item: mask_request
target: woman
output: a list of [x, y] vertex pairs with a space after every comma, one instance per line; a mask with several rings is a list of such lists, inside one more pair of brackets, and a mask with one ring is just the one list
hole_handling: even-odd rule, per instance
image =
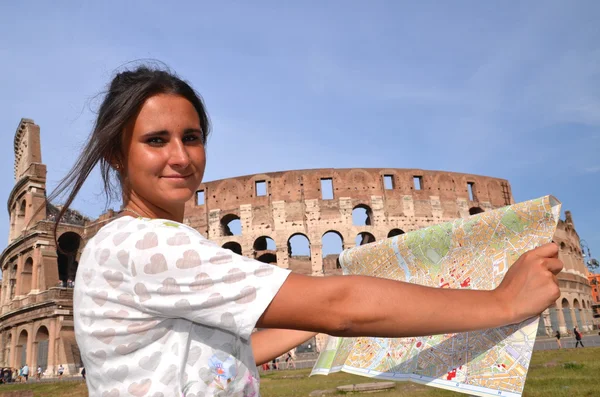
[[[438, 289], [362, 276], [308, 277], [233, 254], [204, 238], [197, 231], [183, 224], [184, 205], [195, 193], [202, 180], [206, 162], [205, 144], [209, 133], [208, 117], [201, 99], [188, 84], [169, 72], [142, 67], [118, 74], [110, 84], [88, 142], [72, 170], [50, 198], [65, 191], [69, 192], [56, 224], [67, 209], [91, 171], [99, 162], [107, 195], [112, 193], [111, 175], [116, 175], [123, 199], [121, 217], [108, 223], [91, 238], [83, 251], [75, 281], [74, 302], [75, 331], [83, 362], [88, 371], [86, 381], [91, 395], [226, 395], [258, 396], [257, 365], [273, 359], [320, 332], [336, 335], [398, 337], [469, 331], [517, 323], [540, 313], [558, 298], [559, 290], [553, 275], [562, 269], [556, 244], [547, 244], [525, 254], [511, 267], [500, 286], [492, 291]], [[267, 330], [251, 334], [254, 327]]]
[[560, 340], [561, 339], [561, 335], [559, 330], [557, 330], [555, 335], [557, 342], [558, 348], [561, 349], [562, 347]]

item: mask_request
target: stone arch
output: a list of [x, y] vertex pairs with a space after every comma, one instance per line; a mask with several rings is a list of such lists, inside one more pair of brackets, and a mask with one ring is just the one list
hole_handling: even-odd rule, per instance
[[253, 249], [256, 251], [276, 251], [277, 247], [275, 241], [269, 236], [260, 236], [254, 241], [253, 245]]
[[373, 215], [372, 209], [368, 205], [364, 204], [359, 204], [353, 207], [352, 214], [352, 222], [354, 226], [368, 226], [372, 225], [372, 221]]
[[222, 236], [228, 236], [241, 235], [241, 221], [239, 216], [235, 214], [225, 214], [221, 219]]
[[22, 329], [18, 334], [16, 348], [16, 363], [19, 368], [27, 363], [27, 347], [29, 335], [26, 329]]
[[258, 261], [266, 263], [277, 263], [277, 247], [275, 241], [269, 236], [264, 235], [259, 237], [255, 240], [253, 244], [254, 256]]
[[561, 307], [567, 330], [570, 332], [573, 330], [573, 320], [571, 315], [571, 311], [570, 309], [571, 307], [567, 298], [563, 298], [561, 302]]
[[57, 262], [59, 279], [62, 287], [72, 287], [72, 282], [74, 282], [78, 266], [77, 256], [82, 240], [80, 236], [76, 233], [71, 231], [67, 231], [58, 237], [57, 258]]
[[226, 242], [226, 243], [222, 245], [222, 248], [230, 250], [236, 254], [241, 255], [242, 255], [242, 249], [241, 245], [238, 242], [232, 241], [228, 242]]
[[23, 295], [27, 294], [31, 291], [32, 287], [33, 260], [30, 256], [25, 260], [20, 276], [20, 281], [21, 285], [20, 294]]
[[322, 235], [323, 270], [325, 274], [333, 272], [336, 269], [340, 269], [339, 256], [343, 250], [344, 244], [344, 240], [342, 234], [335, 230], [329, 230]]
[[389, 238], [400, 235], [405, 233], [402, 229], [396, 228], [391, 230], [390, 230], [387, 236]]
[[548, 310], [549, 310], [551, 327], [554, 333], [555, 332], [560, 330], [560, 323], [558, 310], [556, 303], [553, 303]]
[[9, 269], [10, 274], [9, 285], [9, 299], [12, 300], [15, 296], [17, 292], [16, 290], [17, 288], [17, 273], [18, 269], [17, 267], [17, 263], [14, 263]]
[[294, 233], [289, 238], [287, 242], [289, 268], [293, 271], [304, 274], [310, 275], [312, 271], [310, 240], [307, 236], [302, 233]]
[[[305, 256], [306, 255], [310, 256], [310, 240], [305, 234], [301, 233], [293, 233], [289, 238], [287, 243], [288, 247], [288, 255], [291, 257], [299, 255]], [[302, 252], [301, 253], [295, 252], [292, 251], [292, 240], [301, 241], [301, 245], [302, 244], [306, 241], [308, 248], [308, 253]], [[306, 247], [301, 247], [304, 248]]]
[[362, 232], [358, 233], [355, 239], [355, 243], [357, 247], [358, 246], [368, 244], [376, 241], [374, 235], [368, 232]]
[[469, 210], [469, 215], [474, 215], [485, 212], [481, 207], [471, 207]]
[[354, 189], [360, 190], [372, 188], [375, 188], [375, 182], [371, 174], [365, 170], [361, 169], [353, 169], [348, 172], [346, 179], [346, 184], [348, 187], [352, 186], [356, 188]]
[[224, 203], [227, 199], [228, 196], [234, 199], [229, 201], [235, 201], [239, 200], [240, 195], [244, 193], [244, 187], [242, 183], [237, 179], [233, 178], [224, 180], [218, 185], [214, 191], [217, 192], [217, 202]]
[[277, 257], [275, 253], [265, 253], [256, 258], [257, 261], [270, 264], [277, 264]]
[[42, 371], [45, 371], [48, 365], [48, 359], [49, 335], [49, 330], [45, 325], [41, 325], [37, 330], [35, 335], [34, 344], [34, 350], [36, 362], [34, 367], [33, 363], [30, 363], [34, 369], [41, 365]]

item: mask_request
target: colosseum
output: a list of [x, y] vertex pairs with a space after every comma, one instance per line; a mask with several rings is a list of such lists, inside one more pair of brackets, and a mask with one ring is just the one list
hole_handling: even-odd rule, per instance
[[[187, 203], [184, 221], [211, 239], [234, 252], [301, 273], [319, 276], [339, 274], [338, 254], [344, 249], [397, 235], [438, 223], [500, 207], [514, 203], [508, 180], [467, 174], [411, 169], [382, 168], [378, 169], [319, 169], [264, 173], [208, 182], [201, 185], [195, 197]], [[58, 207], [46, 202], [46, 167], [42, 162], [39, 126], [29, 119], [21, 119], [14, 137], [14, 186], [7, 200], [7, 209], [10, 216], [9, 241], [0, 258], [2, 269], [0, 329], [0, 367], [42, 366], [45, 376], [55, 376], [58, 365], [63, 365], [68, 373], [77, 373], [82, 365], [74, 336], [72, 304], [72, 287], [79, 256], [86, 241], [117, 214], [111, 209], [96, 219], [91, 219], [74, 210], [69, 211], [58, 229], [56, 246], [52, 230]], [[566, 268], [559, 276], [562, 295], [544, 314], [538, 333], [547, 335], [558, 328], [564, 333], [576, 323], [586, 332], [593, 328], [590, 306], [592, 298], [578, 237], [570, 212], [566, 212], [566, 219], [560, 221], [554, 240], [560, 245], [560, 254]], [[302, 345], [305, 350], [315, 349], [315, 341]]]

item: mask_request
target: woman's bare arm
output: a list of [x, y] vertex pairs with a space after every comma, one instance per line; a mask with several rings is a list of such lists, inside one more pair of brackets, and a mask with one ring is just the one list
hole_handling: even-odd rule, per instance
[[426, 287], [402, 282], [363, 276], [313, 277], [291, 274], [259, 320], [257, 327], [293, 329], [315, 331], [340, 336], [370, 336], [393, 337], [417, 336], [468, 331], [496, 327], [522, 321], [539, 314], [556, 300], [560, 294], [555, 275], [562, 270], [562, 262], [557, 259], [558, 251], [556, 244], [546, 244], [521, 256], [510, 268], [500, 286], [491, 291], [445, 289]]
[[257, 366], [270, 361], [278, 357], [315, 336], [317, 332], [280, 329], [267, 329], [254, 332], [251, 336], [251, 342], [256, 364]]

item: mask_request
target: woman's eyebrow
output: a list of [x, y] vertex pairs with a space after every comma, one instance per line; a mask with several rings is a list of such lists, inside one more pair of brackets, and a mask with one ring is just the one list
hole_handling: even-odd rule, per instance
[[157, 131], [152, 131], [142, 134], [142, 138], [158, 136], [168, 136], [169, 134], [170, 133], [166, 130], [159, 130]]
[[188, 134], [195, 133], [202, 134], [202, 130], [197, 128], [188, 128], [184, 130], [184, 134]]

